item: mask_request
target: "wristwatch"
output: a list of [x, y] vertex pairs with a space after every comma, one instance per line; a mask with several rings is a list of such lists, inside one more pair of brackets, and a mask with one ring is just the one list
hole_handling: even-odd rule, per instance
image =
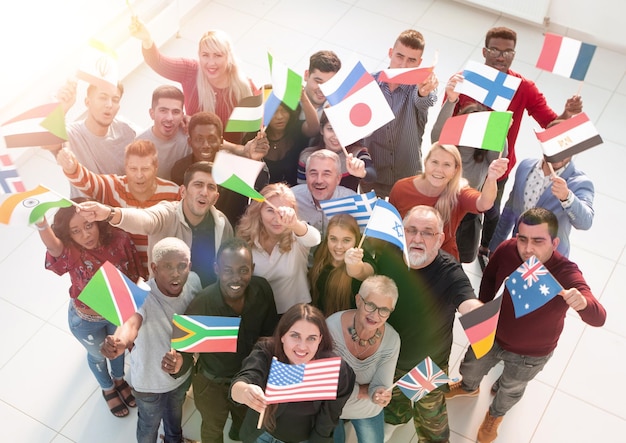
[[106, 222], [110, 222], [114, 216], [116, 212], [116, 209], [113, 207], [109, 206], [110, 212], [109, 214], [104, 221]]

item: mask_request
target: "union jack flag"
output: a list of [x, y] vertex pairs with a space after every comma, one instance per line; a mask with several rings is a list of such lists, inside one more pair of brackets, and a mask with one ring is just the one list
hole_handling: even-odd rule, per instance
[[427, 357], [415, 367], [396, 382], [399, 389], [413, 402], [419, 401], [423, 397], [440, 386], [447, 384], [452, 380], [429, 358], [431, 357]]
[[26, 191], [25, 185], [17, 172], [16, 168], [9, 155], [4, 154], [0, 156], [0, 194], [9, 194], [22, 192]]
[[539, 308], [548, 302], [564, 289], [539, 260], [534, 256], [532, 256], [512, 273], [507, 279], [505, 284], [510, 294], [515, 312], [516, 318], [523, 316]]

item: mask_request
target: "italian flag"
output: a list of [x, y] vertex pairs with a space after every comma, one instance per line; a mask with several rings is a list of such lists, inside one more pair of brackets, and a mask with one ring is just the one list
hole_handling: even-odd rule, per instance
[[439, 140], [439, 144], [450, 144], [458, 146], [463, 146], [489, 150], [499, 152], [503, 151], [505, 142], [512, 119], [512, 112], [485, 111], [450, 117], [445, 123], [442, 129]]

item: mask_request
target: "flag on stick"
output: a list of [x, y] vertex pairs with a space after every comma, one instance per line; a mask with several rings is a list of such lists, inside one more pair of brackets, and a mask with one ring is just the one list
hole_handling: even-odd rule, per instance
[[145, 301], [149, 291], [139, 286], [133, 282], [110, 262], [106, 261], [102, 265], [83, 289], [77, 298], [103, 317], [115, 325], [119, 326], [129, 319]]
[[172, 348], [180, 351], [192, 353], [197, 352], [226, 352], [233, 353], [237, 351], [237, 338], [241, 319], [237, 317], [203, 316], [179, 315], [174, 313], [173, 318], [173, 332], [171, 342]]
[[539, 260], [533, 255], [510, 275], [506, 282], [506, 286], [509, 291], [513, 304], [516, 318], [523, 316], [539, 308], [548, 302], [564, 289]]
[[65, 198], [43, 186], [39, 185], [38, 187], [32, 190], [13, 194], [7, 197], [0, 206], [0, 223], [15, 226], [25, 226], [30, 225], [43, 218], [46, 212], [50, 209], [55, 208], [68, 207], [73, 204], [70, 200]]
[[398, 246], [403, 252], [406, 263], [409, 263], [408, 253], [402, 220], [396, 208], [388, 202], [379, 198], [376, 202], [368, 223], [363, 233], [363, 237], [369, 236], [383, 240]]
[[415, 85], [423, 83], [432, 73], [434, 69], [434, 65], [433, 67], [419, 68], [395, 68], [385, 69], [381, 71], [379, 77], [378, 76], [379, 81], [396, 84]]
[[439, 143], [470, 147], [489, 150], [499, 152], [503, 151], [512, 118], [512, 112], [483, 111], [471, 113], [448, 118], [444, 124], [439, 139]]
[[110, 86], [117, 87], [119, 76], [117, 59], [117, 55], [114, 50], [103, 43], [94, 39], [90, 39], [80, 64], [76, 73], [76, 77], [90, 84], [103, 88], [107, 88]]
[[541, 69], [563, 76], [578, 80], [583, 81], [585, 77], [596, 49], [595, 45], [586, 43], [570, 38], [551, 33], [546, 33], [542, 49], [538, 60], [536, 66]]
[[225, 132], [255, 132], [261, 129], [263, 117], [263, 93], [260, 94], [246, 97], [239, 101], [238, 105], [234, 108], [226, 125]]
[[338, 381], [341, 363], [341, 357], [336, 357], [314, 360], [305, 364], [293, 365], [280, 362], [274, 356], [270, 369], [268, 380], [265, 391], [266, 400], [268, 404], [305, 401], [330, 400], [336, 399], [337, 395]]
[[319, 204], [326, 217], [330, 219], [337, 214], [350, 214], [355, 218], [361, 230], [365, 229], [378, 199], [374, 191], [371, 191], [365, 194], [356, 194], [351, 196], [328, 200], [320, 201]]
[[217, 184], [247, 197], [261, 202], [265, 201], [264, 196], [254, 189], [254, 185], [258, 176], [263, 166], [263, 162], [253, 160], [222, 151], [218, 151], [213, 162], [212, 175]]
[[413, 402], [419, 401], [420, 399], [440, 386], [448, 384], [451, 380], [432, 360], [429, 356], [415, 367], [396, 382], [396, 384], [403, 394], [404, 394]]
[[468, 96], [496, 111], [506, 111], [521, 82], [520, 78], [505, 73], [486, 65], [478, 63], [474, 61], [469, 61], [466, 66], [463, 72], [464, 80], [456, 84], [455, 91]]
[[299, 103], [302, 91], [302, 76], [285, 65], [274, 59], [272, 55], [268, 51], [268, 56], [272, 85], [271, 91], [265, 103], [265, 108], [263, 118], [265, 127], [268, 125], [281, 102], [285, 104], [290, 110], [296, 110]]
[[459, 318], [460, 322], [473, 349], [475, 356], [478, 359], [485, 355], [492, 347], [495, 340], [495, 335], [500, 312], [502, 298], [501, 296], [490, 301], [482, 306], [467, 313]]
[[26, 191], [24, 184], [15, 167], [9, 155], [3, 153], [0, 157], [0, 194], [10, 194], [24, 192]]
[[33, 147], [58, 144], [62, 143], [68, 139], [65, 130], [65, 124], [63, 111], [61, 103], [48, 103], [31, 109], [9, 120], [1, 125], [1, 129], [7, 148]]
[[536, 132], [536, 137], [540, 141], [545, 158], [549, 162], [559, 162], [573, 155], [603, 143], [603, 141], [596, 128], [585, 113], [580, 113], [553, 126], [541, 132]]

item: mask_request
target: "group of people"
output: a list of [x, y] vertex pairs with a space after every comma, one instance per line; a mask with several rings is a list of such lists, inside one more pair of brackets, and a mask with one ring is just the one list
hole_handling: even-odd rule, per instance
[[[324, 111], [326, 100], [319, 86], [341, 69], [340, 59], [330, 50], [312, 54], [299, 107], [294, 111], [281, 104], [266, 128], [250, 134], [224, 132], [230, 113], [239, 101], [258, 89], [241, 71], [227, 34], [210, 30], [200, 39], [197, 61], [161, 55], [144, 24], [134, 16], [130, 32], [141, 41], [143, 57], [152, 70], [182, 86], [156, 87], [149, 112], [154, 124], [139, 135], [118, 117], [123, 87], [88, 86], [85, 119], [68, 124], [69, 145], [49, 147], [70, 183], [75, 206], [58, 209], [51, 226], [45, 218], [35, 224], [46, 247], [46, 268], [71, 277], [69, 328], [88, 352], [88, 362], [112, 414], [122, 418], [138, 406], [137, 441], [155, 443], [161, 421], [166, 442], [182, 442], [182, 408], [189, 386], [201, 417], [202, 442], [222, 442], [226, 418], [231, 417], [230, 439], [248, 442], [345, 442], [344, 422], [353, 424], [359, 443], [381, 443], [389, 439], [395, 426], [413, 420], [419, 442], [449, 442], [446, 398], [478, 395], [480, 380], [497, 362], [504, 361], [504, 372], [492, 390], [496, 395], [477, 434], [481, 443], [494, 441], [503, 415], [522, 398], [527, 383], [541, 370], [554, 352], [567, 310], [574, 309], [588, 325], [602, 326], [606, 313], [568, 257], [570, 228], [589, 229], [593, 218], [593, 184], [569, 159], [554, 165], [543, 159], [523, 159], [517, 170], [512, 194], [499, 217], [503, 186], [515, 163], [515, 143], [524, 110], [544, 128], [582, 111], [580, 96], [569, 99], [561, 116], [554, 113], [534, 83], [509, 69], [515, 54], [516, 32], [504, 27], [488, 31], [483, 52], [487, 65], [523, 80], [509, 108], [514, 115], [503, 157], [472, 148], [440, 144], [437, 139], [445, 118], [485, 109], [454, 90], [462, 75], [451, 76], [428, 153], [422, 160], [421, 146], [429, 108], [436, 104], [438, 81], [434, 73], [419, 85], [399, 85], [376, 79], [396, 118], [352, 146], [341, 146]], [[504, 278], [534, 254], [566, 289], [542, 308], [516, 319], [509, 296], [505, 290], [495, 344], [487, 355], [477, 360], [470, 347], [460, 368], [464, 379], [412, 402], [392, 384], [428, 356], [447, 373], [456, 313], [463, 315], [493, 299]], [[263, 393], [273, 359], [295, 366], [335, 355], [341, 357], [336, 399], [269, 404]], [[144, 304], [119, 328], [76, 298], [106, 260], [134, 281], [146, 279], [151, 290]], [[353, 215], [341, 214], [328, 218], [319, 202], [371, 190], [394, 205], [402, 217], [409, 262], [395, 245], [365, 237]], [[240, 317], [236, 352], [188, 353], [171, 349], [172, 315], [177, 314]], [[252, 200], [216, 184], [211, 165], [220, 150], [264, 163], [255, 185], [264, 201]], [[390, 68], [419, 67], [425, 44], [423, 35], [414, 29], [402, 32], [389, 50]], [[479, 254], [485, 270], [477, 298], [460, 262], [471, 262]], [[76, 86], [69, 84], [59, 93], [67, 110], [73, 104]], [[124, 356], [130, 358], [129, 373], [124, 375]]]

